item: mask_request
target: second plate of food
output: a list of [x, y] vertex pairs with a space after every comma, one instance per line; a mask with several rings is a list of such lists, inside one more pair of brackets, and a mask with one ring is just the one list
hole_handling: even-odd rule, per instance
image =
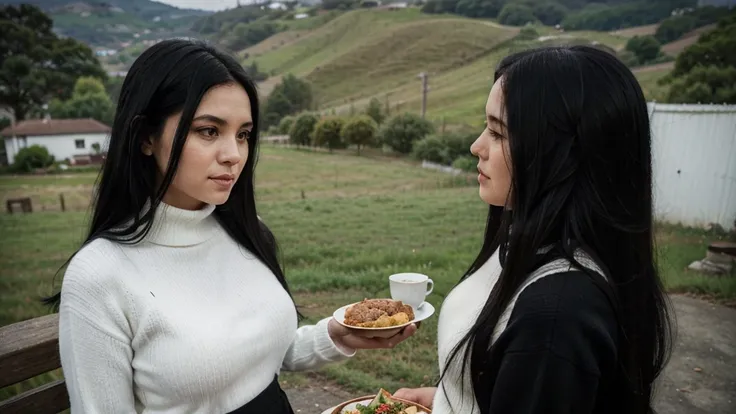
[[348, 328], [362, 330], [380, 332], [397, 330], [414, 323], [425, 320], [434, 314], [435, 309], [431, 303], [425, 302], [416, 309], [399, 301], [388, 299], [366, 299], [362, 301], [343, 306], [335, 311], [333, 315], [337, 322]]

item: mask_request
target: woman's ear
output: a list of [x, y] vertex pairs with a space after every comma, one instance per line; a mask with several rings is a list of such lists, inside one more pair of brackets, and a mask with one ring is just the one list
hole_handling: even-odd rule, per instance
[[153, 140], [150, 136], [143, 140], [141, 147], [141, 149], [144, 155], [149, 156], [153, 155]]

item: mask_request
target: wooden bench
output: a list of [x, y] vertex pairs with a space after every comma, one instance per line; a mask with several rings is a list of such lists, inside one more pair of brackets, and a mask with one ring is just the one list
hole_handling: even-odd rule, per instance
[[[54, 314], [0, 327], [0, 388], [16, 384], [39, 375], [53, 371], [61, 367], [58, 342], [58, 315]], [[56, 380], [0, 402], [0, 413], [7, 414], [23, 413], [56, 414], [69, 408], [69, 398], [64, 380]]]

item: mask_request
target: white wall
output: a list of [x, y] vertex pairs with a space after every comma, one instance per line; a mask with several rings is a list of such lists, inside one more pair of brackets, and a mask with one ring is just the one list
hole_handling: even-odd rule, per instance
[[649, 103], [649, 109], [651, 122], [653, 145], [655, 192], [655, 212], [658, 220], [692, 226], [706, 226], [714, 222], [730, 230], [736, 219], [736, 105], [686, 105]]
[[[108, 133], [89, 133], [87, 134], [53, 135], [46, 136], [10, 137], [6, 137], [5, 144], [9, 164], [14, 163], [15, 154], [22, 148], [34, 145], [40, 145], [46, 147], [50, 153], [54, 156], [57, 161], [63, 160], [67, 158], [71, 158], [75, 155], [84, 155], [94, 153], [92, 146], [93, 143], [99, 143], [102, 152], [107, 150]], [[75, 143], [76, 140], [84, 140], [85, 146], [80, 149], [76, 148]]]

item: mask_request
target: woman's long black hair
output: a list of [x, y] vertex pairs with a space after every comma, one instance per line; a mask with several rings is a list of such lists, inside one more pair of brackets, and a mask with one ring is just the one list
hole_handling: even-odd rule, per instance
[[[92, 205], [92, 214], [90, 228], [83, 245], [100, 238], [122, 243], [136, 243], [143, 239], [150, 230], [155, 213], [175, 174], [193, 117], [204, 94], [214, 86], [230, 83], [239, 83], [247, 92], [250, 102], [253, 127], [248, 141], [249, 151], [245, 166], [228, 199], [223, 205], [217, 206], [213, 214], [230, 236], [256, 256], [271, 270], [287, 292], [290, 292], [278, 259], [278, 247], [272, 233], [258, 218], [255, 204], [254, 171], [258, 156], [259, 103], [255, 84], [235, 59], [203, 42], [177, 39], [159, 42], [145, 51], [133, 64], [123, 83], [116, 110], [106, 158], [97, 183]], [[142, 143], [151, 136], [159, 137], [162, 132], [167, 118], [178, 113], [182, 113], [173, 142], [167, 170], [161, 183], [157, 185], [155, 160], [143, 154]], [[44, 300], [57, 310], [62, 296], [58, 293]]]
[[668, 301], [659, 279], [655, 256], [653, 220], [651, 136], [647, 105], [641, 89], [632, 72], [613, 55], [593, 47], [575, 46], [536, 49], [512, 55], [501, 61], [494, 77], [501, 80], [506, 117], [512, 182], [508, 206], [490, 207], [483, 247], [462, 279], [478, 271], [498, 248], [502, 271], [474, 325], [453, 351], [445, 364], [441, 382], [454, 360], [462, 356], [461, 382], [468, 364], [474, 392], [482, 413], [488, 412], [478, 398], [491, 392], [480, 381], [484, 362], [492, 345], [492, 335], [499, 318], [520, 286], [538, 264], [539, 248], [549, 246], [580, 269], [585, 269], [572, 254], [578, 246], [597, 259], [613, 289], [613, 305], [618, 315], [619, 330], [618, 355], [621, 375], [613, 380], [630, 390], [618, 399], [623, 414], [650, 413], [653, 384], [667, 362], [671, 350], [672, 334]]

